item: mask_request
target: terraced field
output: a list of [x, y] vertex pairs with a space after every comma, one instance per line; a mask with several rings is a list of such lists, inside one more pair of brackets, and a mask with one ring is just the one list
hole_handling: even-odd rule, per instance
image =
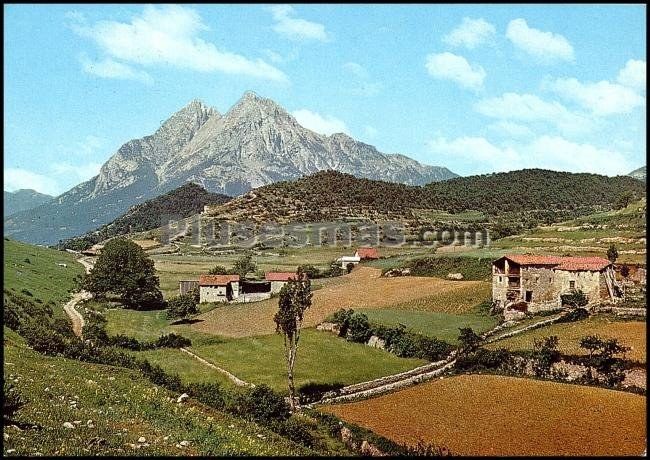
[[334, 413], [345, 420], [361, 425], [395, 441], [416, 444], [419, 439], [444, 445], [456, 455], [480, 455], [503, 456], [540, 455], [641, 455], [646, 446], [646, 397], [638, 395], [605, 389], [518, 378], [487, 375], [462, 375], [430, 382], [369, 400], [331, 406], [321, 406], [323, 411]]
[[646, 330], [646, 323], [642, 321], [622, 321], [603, 315], [589, 317], [585, 320], [571, 323], [558, 323], [544, 328], [532, 330], [528, 332], [496, 342], [487, 345], [486, 348], [494, 349], [502, 347], [513, 350], [531, 350], [535, 339], [556, 335], [559, 339], [559, 348], [563, 353], [580, 355], [587, 354], [587, 351], [579, 347], [579, 340], [586, 335], [597, 335], [608, 338], [617, 338], [624, 345], [632, 348], [626, 355], [627, 359], [637, 360], [643, 363], [647, 363]]
[[[321, 281], [323, 287], [314, 292], [311, 308], [306, 313], [304, 323], [305, 327], [314, 326], [321, 322], [328, 316], [341, 308], [392, 308], [423, 311], [435, 311], [461, 314], [469, 312], [479, 303], [489, 297], [489, 284], [481, 281], [452, 281], [429, 277], [405, 277], [383, 278], [379, 269], [360, 266], [348, 275]], [[277, 299], [273, 298], [265, 301], [245, 304], [231, 304], [220, 307], [198, 317], [199, 321], [192, 325], [192, 330], [232, 337], [239, 337], [272, 334], [276, 329], [272, 318], [277, 308]]]

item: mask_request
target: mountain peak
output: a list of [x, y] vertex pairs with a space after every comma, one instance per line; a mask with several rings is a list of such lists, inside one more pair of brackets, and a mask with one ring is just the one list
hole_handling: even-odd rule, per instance
[[258, 95], [254, 92], [249, 90], [245, 92], [235, 105], [232, 106], [225, 116], [232, 119], [245, 118], [251, 117], [256, 118], [267, 116], [289, 116], [285, 109], [271, 99], [262, 97]]

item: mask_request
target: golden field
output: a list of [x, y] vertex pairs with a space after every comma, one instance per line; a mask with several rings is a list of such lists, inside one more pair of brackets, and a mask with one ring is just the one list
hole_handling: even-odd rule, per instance
[[480, 455], [503, 456], [532, 455], [641, 455], [646, 445], [646, 398], [639, 395], [606, 389], [519, 378], [488, 375], [462, 375], [425, 383], [400, 391], [368, 400], [332, 406], [322, 406], [321, 410], [335, 414], [345, 420], [357, 424], [400, 443], [416, 444], [420, 439], [447, 447], [456, 455]]

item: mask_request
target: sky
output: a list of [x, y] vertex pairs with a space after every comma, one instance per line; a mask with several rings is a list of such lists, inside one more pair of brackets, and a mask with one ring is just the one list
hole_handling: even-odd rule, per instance
[[4, 190], [30, 188], [56, 196], [97, 174], [101, 165], [127, 141], [154, 133], [163, 121], [196, 97], [224, 114], [248, 89], [274, 100], [294, 115], [303, 126], [326, 135], [342, 131], [387, 153], [403, 153], [425, 164], [445, 166], [462, 176], [535, 167], [547, 169], [619, 175], [645, 165], [646, 139], [646, 5], [293, 5], [40, 5], [4, 5]]

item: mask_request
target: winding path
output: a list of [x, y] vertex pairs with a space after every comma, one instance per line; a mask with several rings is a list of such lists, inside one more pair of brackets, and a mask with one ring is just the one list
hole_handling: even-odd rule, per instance
[[[86, 290], [73, 294], [71, 299], [63, 308], [65, 312], [71, 319], [73, 332], [80, 338], [82, 338], [82, 332], [85, 322], [82, 315], [75, 308], [80, 301], [92, 298], [92, 294]], [[86, 258], [82, 257], [75, 260], [84, 266], [88, 274], [95, 264]]]

